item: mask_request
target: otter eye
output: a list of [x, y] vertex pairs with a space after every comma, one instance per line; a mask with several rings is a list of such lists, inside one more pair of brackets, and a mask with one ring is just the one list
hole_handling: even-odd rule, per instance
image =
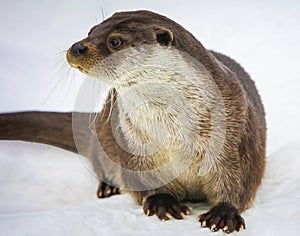
[[112, 48], [115, 49], [119, 48], [122, 44], [122, 40], [119, 38], [114, 38], [112, 39], [111, 39], [109, 43]]

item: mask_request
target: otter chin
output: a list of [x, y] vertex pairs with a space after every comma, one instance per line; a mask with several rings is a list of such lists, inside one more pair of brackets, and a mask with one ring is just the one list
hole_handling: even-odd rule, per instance
[[[189, 201], [209, 201], [211, 209], [198, 217], [202, 227], [208, 227], [212, 231], [222, 230], [227, 233], [244, 229], [246, 224], [240, 215], [252, 205], [264, 174], [265, 164], [266, 129], [264, 108], [254, 83], [242, 67], [232, 59], [220, 53], [208, 50], [190, 33], [174, 21], [164, 16], [148, 11], [134, 11], [130, 12], [118, 12], [90, 30], [87, 37], [73, 44], [67, 52], [67, 60], [70, 65], [91, 77], [110, 83], [112, 88], [108, 101], [113, 101], [110, 106], [102, 111], [111, 122], [109, 136], [101, 138], [109, 140], [109, 148], [114, 149], [107, 156], [120, 166], [94, 166], [95, 172], [105, 172], [106, 179], [118, 173], [110, 185], [120, 186], [123, 192], [128, 192], [138, 204], [143, 205], [143, 210], [147, 216], [157, 215], [160, 219], [182, 219], [191, 212], [184, 202]], [[101, 161], [101, 155], [93, 157]]]

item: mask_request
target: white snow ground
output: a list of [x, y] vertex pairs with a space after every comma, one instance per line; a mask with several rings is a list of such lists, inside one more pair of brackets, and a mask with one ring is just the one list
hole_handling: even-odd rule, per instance
[[[295, 1], [168, 1], [100, 1], [10, 1], [1, 0], [0, 5], [0, 80], [0, 112], [12, 111], [47, 110], [68, 111], [73, 109], [76, 94], [84, 77], [78, 72], [71, 72], [67, 77], [66, 68], [60, 69], [54, 64], [65, 57], [62, 51], [66, 49], [74, 42], [85, 36], [91, 26], [102, 20], [102, 10], [106, 17], [119, 10], [149, 9], [166, 15], [180, 23], [195, 35], [206, 47], [229, 55], [241, 63], [251, 75], [260, 90], [267, 113], [268, 133], [268, 163], [265, 180], [259, 192], [255, 206], [243, 214], [247, 224], [247, 229], [238, 235], [300, 235], [300, 226], [298, 218], [300, 214], [300, 129], [298, 124], [300, 116], [299, 106], [300, 74], [299, 64], [300, 60], [300, 1]], [[20, 142], [0, 141], [0, 235], [190, 235], [221, 235], [223, 232], [211, 233], [206, 229], [201, 229], [196, 219], [197, 215], [208, 207], [190, 204], [192, 215], [181, 221], [160, 221], [155, 217], [144, 217], [140, 206], [136, 206], [127, 194], [100, 200], [95, 195], [97, 181], [87, 170], [77, 155], [55, 148], [43, 145]]]

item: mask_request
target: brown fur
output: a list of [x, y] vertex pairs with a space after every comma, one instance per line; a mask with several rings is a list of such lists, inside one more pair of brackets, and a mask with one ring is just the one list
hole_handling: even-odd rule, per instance
[[[206, 198], [210, 201], [212, 206], [216, 206], [220, 202], [227, 202], [236, 207], [239, 213], [250, 207], [263, 177], [265, 166], [266, 127], [264, 109], [254, 83], [240, 65], [225, 55], [211, 51], [206, 50], [200, 42], [191, 34], [175, 22], [163, 16], [147, 11], [137, 11], [135, 12], [125, 12], [117, 13], [92, 29], [87, 38], [79, 42], [90, 49], [88, 53], [81, 57], [74, 57], [69, 49], [67, 56], [69, 63], [83, 72], [88, 74], [93, 65], [112, 54], [125, 48], [146, 44], [161, 45], [175, 48], [186, 52], [203, 64], [210, 73], [221, 92], [225, 105], [227, 127], [224, 145], [221, 152], [221, 160], [204, 176], [197, 176], [194, 170], [187, 170], [182, 174], [182, 178], [189, 179], [189, 183], [183, 186], [180, 177], [163, 187], [149, 191], [129, 192], [140, 205], [144, 198], [154, 193], [169, 193], [175, 196], [180, 200], [202, 200]], [[29, 141], [45, 143], [76, 152], [72, 139], [70, 126], [63, 125], [71, 122], [69, 114], [31, 113], [22, 113], [17, 116], [12, 114], [0, 116], [0, 139], [19, 139]], [[104, 142], [104, 149], [114, 161], [129, 169], [144, 168], [143, 166], [135, 166], [132, 155], [119, 148], [113, 137], [110, 127], [105, 124], [106, 119], [100, 119], [101, 115], [96, 120], [98, 138]], [[108, 46], [108, 40], [116, 35], [122, 37], [124, 41], [119, 49], [115, 50]], [[93, 164], [96, 174], [105, 172], [102, 167], [98, 165], [97, 156], [102, 154], [98, 152], [92, 155]], [[108, 173], [101, 174], [113, 184], [120, 184], [122, 177], [109, 177], [113, 173], [109, 169]], [[111, 108], [107, 105], [102, 112], [107, 119]], [[16, 130], [16, 119], [23, 121], [20, 125], [21, 133]], [[30, 126], [24, 121], [27, 117], [36, 121]], [[160, 42], [159, 36], [162, 32], [167, 38]], [[59, 132], [55, 133], [55, 128], [59, 125], [65, 126], [61, 129], [57, 128]], [[64, 121], [57, 122], [53, 120], [52, 116]], [[32, 136], [37, 128], [40, 135]], [[13, 123], [5, 123], [9, 120], [13, 120]], [[87, 151], [86, 156], [91, 156]], [[130, 181], [124, 184], [130, 185]]]
[[[221, 92], [225, 105], [227, 129], [224, 146], [221, 152], [222, 162], [216, 163], [217, 167], [212, 169], [211, 173], [201, 178], [199, 186], [199, 201], [203, 197], [200, 192], [204, 193], [214, 206], [219, 202], [230, 202], [241, 212], [248, 208], [252, 202], [263, 175], [265, 163], [265, 129], [264, 110], [260, 98], [253, 82], [241, 66], [227, 56], [214, 52], [206, 50], [198, 40], [181, 26], [166, 17], [154, 13], [143, 11], [117, 13], [93, 29], [87, 38], [79, 42], [84, 45], [97, 47], [96, 57], [93, 51], [83, 57], [73, 58], [68, 52], [68, 59], [73, 63], [77, 63], [88, 70], [91, 56], [95, 63], [116, 52], [125, 48], [146, 44], [157, 44], [158, 38], [157, 33], [162, 31], [170, 34], [170, 46], [186, 52], [202, 63], [211, 74]], [[170, 192], [180, 199], [185, 200], [189, 198], [182, 187], [174, 181], [161, 189], [151, 190], [150, 193]], [[122, 37], [124, 42], [120, 49], [116, 50], [109, 48], [107, 40], [116, 35]], [[132, 155], [122, 151], [120, 160], [126, 168], [136, 168], [137, 163], [133, 163]], [[148, 192], [131, 192], [135, 199], [141, 204], [143, 197], [149, 194]], [[196, 181], [198, 177], [190, 176], [191, 182]]]
[[[87, 158], [91, 162], [95, 174], [102, 180], [104, 180], [111, 185], [118, 186], [121, 184], [116, 180], [120, 178], [118, 173], [101, 166], [98, 158], [104, 151], [115, 163], [119, 163], [116, 146], [110, 125], [110, 120], [108, 117], [110, 110], [110, 99], [109, 99], [102, 113], [97, 116], [95, 124], [98, 138], [101, 143], [103, 150], [98, 149], [93, 135], [87, 127], [86, 121], [91, 119], [91, 113], [70, 113], [48, 112], [25, 112], [0, 114], [0, 140], [17, 140], [41, 143], [58, 147], [75, 153], [79, 153]], [[73, 137], [72, 122], [77, 124], [76, 130], [81, 134], [77, 136], [81, 139], [76, 141], [76, 145]]]

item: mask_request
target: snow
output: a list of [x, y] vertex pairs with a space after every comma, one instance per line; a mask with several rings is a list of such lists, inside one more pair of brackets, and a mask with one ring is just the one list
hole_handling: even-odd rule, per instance
[[[68, 72], [68, 67], [63, 65], [64, 51], [74, 42], [84, 37], [92, 26], [103, 19], [102, 12], [106, 17], [119, 10], [149, 9], [168, 16], [181, 24], [190, 31], [208, 48], [228, 54], [242, 64], [254, 79], [261, 94], [267, 113], [268, 135], [268, 163], [265, 178], [254, 207], [243, 213], [248, 228], [238, 235], [300, 235], [300, 227], [297, 218], [300, 214], [300, 187], [299, 160], [300, 150], [299, 105], [300, 73], [299, 69], [300, 55], [300, 28], [299, 1], [214, 1], [175, 1], [165, 2], [154, 0], [145, 2], [132, 0], [123, 2], [109, 1], [19, 1], [1, 0], [0, 5], [1, 36], [0, 41], [0, 77], [1, 81], [0, 94], [0, 112], [37, 110], [68, 111], [73, 109], [76, 95], [85, 76], [76, 71]], [[0, 235], [178, 235], [221, 235], [223, 232], [211, 233], [206, 229], [201, 229], [195, 217], [209, 208], [202, 204], [189, 204], [193, 214], [181, 221], [160, 221], [155, 217], [145, 217], [140, 206], [135, 205], [129, 196], [122, 195], [100, 200], [96, 198], [97, 180], [89, 172], [78, 155], [46, 145], [7, 141], [0, 141]]]

